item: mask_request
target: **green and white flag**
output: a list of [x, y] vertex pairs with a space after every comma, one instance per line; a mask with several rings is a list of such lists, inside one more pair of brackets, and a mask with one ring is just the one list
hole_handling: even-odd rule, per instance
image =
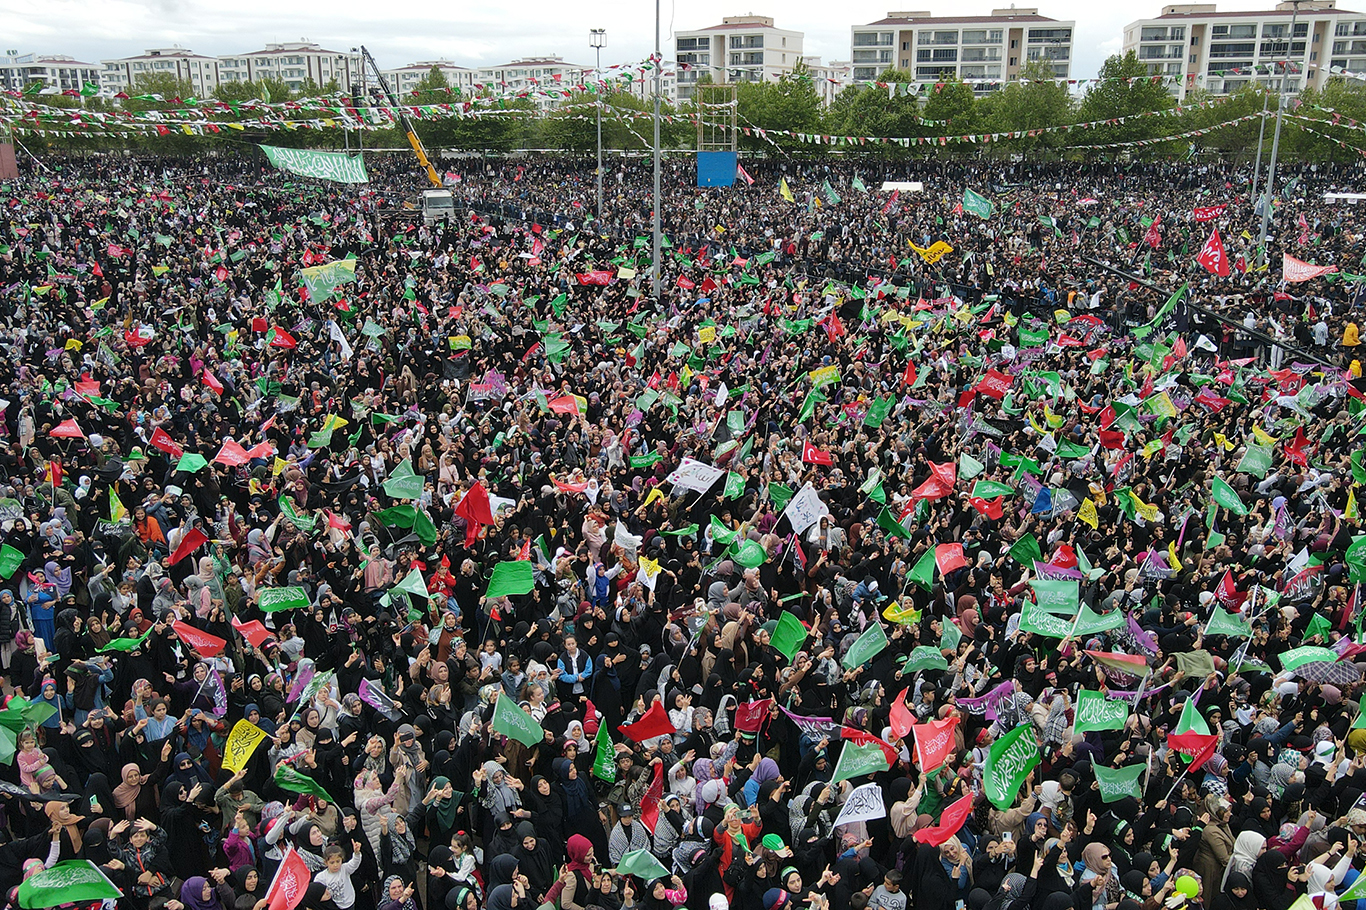
[[362, 156], [353, 157], [343, 152], [328, 152], [261, 145], [260, 147], [274, 167], [297, 175], [350, 184], [367, 183], [368, 177]]
[[1243, 619], [1228, 612], [1216, 605], [1203, 635], [1210, 636], [1221, 635], [1235, 637], [1251, 637], [1252, 631], [1250, 623]]
[[324, 799], [330, 803], [335, 803], [331, 796], [312, 778], [300, 772], [288, 763], [282, 763], [276, 769], [273, 780], [279, 788], [297, 793], [311, 795]]
[[987, 198], [971, 190], [965, 188], [962, 200], [962, 207], [965, 211], [984, 219], [989, 218], [993, 210], [993, 205]]
[[343, 259], [301, 269], [300, 277], [309, 294], [310, 302], [316, 304], [324, 302], [330, 298], [338, 286], [356, 281], [356, 259]]
[[1079, 582], [1075, 580], [1060, 580], [1036, 579], [1030, 581], [1039, 608], [1050, 613], [1072, 617], [1077, 616], [1079, 603]]
[[1074, 730], [1076, 734], [1097, 730], [1122, 730], [1130, 712], [1127, 703], [1121, 700], [1108, 698], [1101, 692], [1082, 689], [1078, 692]]
[[1220, 478], [1214, 477], [1212, 481], [1212, 497], [1214, 502], [1240, 516], [1246, 516], [1249, 511], [1233, 488]]
[[1061, 639], [1066, 638], [1071, 634], [1073, 619], [1055, 615], [1037, 604], [1026, 601], [1022, 610], [1019, 626], [1020, 631]]
[[1027, 724], [1012, 730], [992, 744], [985, 765], [984, 785], [986, 796], [992, 804], [1002, 811], [1009, 809], [1014, 802], [1017, 792], [1029, 773], [1041, 760], [1039, 745], [1032, 726]]
[[1125, 615], [1122, 611], [1117, 609], [1105, 614], [1099, 614], [1092, 610], [1086, 605], [1082, 603], [1072, 630], [1072, 636], [1077, 637], [1088, 636], [1118, 628], [1126, 624]]
[[512, 698], [503, 693], [495, 700], [495, 709], [491, 722], [492, 730], [528, 746], [534, 746], [544, 740], [544, 731], [536, 721], [525, 711], [518, 706]]
[[39, 871], [21, 883], [18, 889], [19, 906], [25, 910], [38, 910], [71, 903], [88, 903], [105, 900], [120, 900], [124, 893], [112, 883], [93, 862], [86, 860], [70, 860], [57, 863], [52, 868]]
[[851, 780], [855, 778], [884, 771], [890, 767], [885, 754], [880, 745], [876, 742], [860, 745], [850, 741], [845, 741], [831, 779], [832, 786], [843, 780]]
[[833, 206], [840, 204], [841, 198], [834, 189], [827, 179], [823, 183], [822, 190], [828, 203]]
[[386, 494], [396, 499], [417, 499], [421, 497], [425, 483], [425, 478], [415, 472], [408, 458], [399, 463], [382, 484], [384, 490]]
[[853, 644], [845, 654], [841, 664], [848, 670], [862, 665], [873, 658], [888, 646], [888, 639], [880, 623], [874, 622]]
[[1129, 797], [1140, 798], [1142, 794], [1140, 778], [1146, 770], [1145, 765], [1132, 765], [1115, 771], [1097, 764], [1093, 769], [1096, 776], [1103, 803], [1110, 803]]
[[598, 779], [608, 783], [614, 783], [616, 778], [615, 751], [606, 722], [599, 724], [598, 732], [595, 736], [595, 752], [592, 773]]
[[307, 608], [310, 603], [308, 596], [304, 588], [300, 586], [288, 586], [276, 588], [264, 588], [259, 591], [259, 606], [262, 611], [268, 613], [291, 609]]

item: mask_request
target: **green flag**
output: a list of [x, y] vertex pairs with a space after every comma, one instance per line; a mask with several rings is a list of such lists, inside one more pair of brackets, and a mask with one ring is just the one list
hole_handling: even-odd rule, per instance
[[[1032, 568], [1035, 562], [1042, 562], [1042, 554], [1037, 540], [1032, 533], [1027, 533], [1016, 541], [1008, 551], [1008, 555], [1024, 566]], [[972, 496], [980, 496], [975, 487]], [[980, 488], [983, 484], [980, 481], [976, 486]], [[994, 496], [982, 498], [994, 498]]]
[[880, 429], [892, 407], [894, 402], [894, 396], [889, 395], [882, 398], [875, 399], [870, 405], [862, 425]]
[[534, 746], [544, 740], [544, 731], [536, 721], [525, 711], [518, 706], [513, 699], [501, 692], [495, 702], [495, 709], [491, 722], [492, 730], [528, 746]]
[[1029, 583], [1033, 589], [1038, 607], [1047, 612], [1072, 617], [1077, 616], [1079, 603], [1079, 582], [1075, 580], [1032, 579]]
[[1223, 480], [1216, 476], [1212, 480], [1212, 488], [1211, 492], [1213, 500], [1220, 506], [1228, 509], [1237, 515], [1244, 516], [1248, 515], [1248, 510], [1235, 490]]
[[981, 498], [987, 500], [993, 499], [999, 496], [1007, 496], [1015, 494], [1015, 488], [1007, 484], [991, 481], [979, 480], [974, 485], [970, 495], [975, 498]]
[[908, 657], [903, 668], [903, 672], [916, 672], [933, 669], [946, 670], [948, 665], [940, 650], [937, 646], [924, 645], [915, 647]]
[[196, 453], [188, 452], [182, 455], [175, 468], [176, 472], [195, 473], [207, 466], [208, 462], [203, 456]]
[[25, 557], [21, 551], [8, 544], [0, 545], [0, 576], [6, 579], [10, 578], [23, 562]]
[[1078, 734], [1095, 730], [1122, 730], [1129, 714], [1128, 706], [1123, 700], [1107, 698], [1102, 692], [1083, 689], [1078, 692], [1077, 699], [1074, 732]]
[[615, 870], [618, 874], [635, 876], [647, 884], [657, 879], [669, 877], [669, 870], [648, 850], [643, 849], [625, 852], [618, 863]]
[[907, 577], [926, 591], [932, 590], [935, 572], [937, 568], [934, 547], [927, 549], [917, 562]]
[[125, 652], [130, 652], [140, 647], [151, 634], [150, 628], [147, 633], [139, 637], [117, 638], [111, 640], [97, 649], [100, 652], [116, 651]]
[[106, 900], [116, 901], [125, 896], [103, 873], [94, 863], [88, 860], [69, 860], [57, 863], [51, 868], [40, 871], [23, 881], [18, 888], [18, 905], [25, 910], [40, 910], [70, 903], [91, 903]]
[[414, 471], [409, 460], [406, 459], [399, 463], [382, 484], [385, 493], [396, 499], [419, 499], [422, 495], [425, 483], [425, 478]]
[[723, 499], [731, 499], [738, 498], [744, 494], [745, 480], [743, 475], [733, 472], [728, 472], [724, 488], [723, 495]]
[[277, 766], [273, 779], [279, 788], [293, 792], [303, 794], [313, 795], [335, 804], [335, 800], [312, 778], [302, 773], [286, 762]]
[[777, 483], [770, 483], [768, 487], [769, 496], [773, 504], [775, 511], [781, 512], [794, 495], [794, 491], [789, 487], [783, 484]]
[[877, 520], [879, 527], [896, 537], [900, 537], [904, 539], [910, 539], [912, 535], [908, 529], [892, 515], [892, 513], [884, 506], [880, 511]]
[[1015, 728], [992, 744], [985, 765], [984, 784], [986, 797], [997, 809], [1004, 811], [1010, 808], [1020, 787], [1029, 773], [1041, 760], [1039, 745], [1032, 726], [1026, 724]]
[[533, 567], [530, 561], [523, 560], [501, 562], [494, 567], [485, 596], [491, 598], [515, 595], [524, 595], [530, 593], [534, 586]]
[[993, 208], [992, 203], [985, 197], [970, 189], [965, 188], [962, 200], [962, 206], [963, 210], [980, 218], [986, 219], [991, 216]]
[[958, 465], [958, 475], [963, 481], [970, 480], [979, 475], [985, 470], [985, 465], [967, 453], [960, 454]]
[[1250, 623], [1240, 617], [1230, 613], [1216, 605], [1204, 633], [1207, 637], [1219, 635], [1235, 637], [1251, 637], [1252, 631]]
[[756, 568], [767, 561], [767, 552], [759, 542], [746, 539], [732, 557], [737, 564], [747, 568]]
[[880, 623], [874, 621], [856, 641], [852, 644], [842, 660], [842, 665], [848, 670], [862, 665], [873, 658], [888, 646], [888, 639]]
[[1202, 735], [1210, 735], [1210, 729], [1206, 720], [1200, 713], [1193, 698], [1188, 698], [1185, 702], [1177, 724], [1173, 732], [1177, 734], [1193, 731]]
[[1025, 601], [1020, 616], [1019, 630], [1052, 638], [1064, 639], [1071, 634], [1073, 619], [1052, 614], [1034, 602]]
[[1104, 614], [1096, 613], [1088, 605], [1082, 604], [1071, 632], [1072, 636], [1080, 638], [1115, 629], [1126, 625], [1126, 620], [1123, 611], [1116, 609]]
[[1264, 479], [1272, 464], [1272, 451], [1270, 447], [1253, 444], [1249, 444], [1243, 457], [1237, 467], [1236, 471], [1254, 474], [1259, 479]]
[[297, 586], [259, 589], [259, 605], [261, 610], [268, 613], [291, 609], [307, 608], [310, 603], [308, 596], [303, 587]]
[[1146, 769], [1145, 765], [1132, 765], [1116, 771], [1098, 764], [1093, 767], [1103, 804], [1115, 802], [1128, 797], [1141, 798], [1142, 792], [1140, 780]]
[[595, 752], [592, 771], [594, 776], [607, 783], [614, 783], [616, 779], [615, 752], [608, 728], [608, 724], [604, 722], [599, 725], [595, 740]]
[[842, 748], [830, 782], [832, 786], [844, 780], [848, 780], [885, 771], [890, 767], [887, 758], [880, 745], [875, 741], [862, 746], [852, 741], [846, 741]]
[[809, 632], [802, 622], [790, 612], [782, 611], [770, 638], [770, 645], [784, 655], [789, 661], [793, 660], [807, 639]]
[[1282, 653], [1279, 657], [1284, 673], [1294, 670], [1308, 663], [1319, 662], [1335, 662], [1339, 656], [1331, 649], [1313, 646], [1303, 646]]

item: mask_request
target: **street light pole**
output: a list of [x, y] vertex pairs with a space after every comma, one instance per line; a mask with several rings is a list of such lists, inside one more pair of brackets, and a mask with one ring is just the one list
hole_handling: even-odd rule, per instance
[[1258, 197], [1258, 192], [1266, 116], [1269, 102], [1269, 84], [1263, 92], [1264, 98], [1262, 116], [1259, 127], [1259, 137], [1257, 147], [1257, 153], [1254, 168], [1254, 179], [1250, 198], [1254, 199]]
[[1266, 242], [1277, 159], [1279, 139], [1281, 134], [1285, 84], [1293, 48], [1294, 34], [1299, 2], [1303, 0], [1292, 0], [1292, 16], [1290, 22], [1286, 56], [1278, 89], [1278, 106], [1266, 183], [1264, 190], [1259, 236], [1259, 259], [1262, 264], [1267, 262]]
[[660, 128], [661, 102], [660, 73], [662, 62], [660, 38], [660, 0], [655, 1], [655, 11], [654, 107], [653, 128], [653, 238], [652, 261], [652, 293], [657, 305], [660, 301], [661, 273], [661, 244], [662, 240], [661, 219], [661, 152]]
[[597, 153], [596, 188], [596, 217], [601, 221], [603, 214], [603, 170], [602, 125], [601, 119], [602, 107], [601, 48], [605, 46], [605, 29], [591, 29], [590, 34], [590, 45], [597, 51], [595, 78], [597, 84], [596, 113]]

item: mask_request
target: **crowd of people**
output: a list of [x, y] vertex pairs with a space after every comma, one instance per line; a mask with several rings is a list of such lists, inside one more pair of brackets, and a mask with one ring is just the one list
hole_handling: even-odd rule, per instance
[[[88, 860], [119, 890], [123, 910], [506, 910], [517, 908], [844, 910], [1289, 910], [1356, 901], [1366, 835], [1366, 732], [1361, 633], [1362, 383], [1356, 305], [1366, 226], [1354, 207], [1325, 204], [1325, 191], [1358, 189], [1362, 168], [1283, 169], [1263, 255], [1245, 167], [1206, 162], [1083, 164], [859, 158], [745, 161], [752, 184], [698, 190], [687, 159], [666, 161], [661, 289], [652, 293], [648, 161], [612, 164], [599, 218], [591, 164], [568, 156], [456, 162], [448, 169], [457, 215], [428, 224], [414, 203], [421, 175], [406, 158], [374, 158], [363, 187], [304, 181], [242, 157], [48, 156], [0, 188], [0, 545], [0, 651], [7, 683], [0, 718], [0, 885], [8, 907], [58, 865]], [[1221, 277], [1195, 261], [1217, 228], [1231, 268]], [[1285, 283], [1283, 255], [1338, 271]], [[882, 180], [920, 180], [924, 192], [882, 192]], [[278, 881], [301, 868], [307, 885], [286, 893]]]

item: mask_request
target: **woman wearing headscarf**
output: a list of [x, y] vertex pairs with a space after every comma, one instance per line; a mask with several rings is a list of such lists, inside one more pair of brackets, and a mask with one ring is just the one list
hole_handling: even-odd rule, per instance
[[55, 800], [44, 803], [44, 811], [52, 827], [60, 826], [60, 859], [64, 861], [78, 858], [81, 854], [83, 844], [82, 840], [81, 823], [85, 821], [84, 817], [75, 815], [71, 812], [68, 803]]
[[1244, 830], [1235, 839], [1231, 855], [1225, 868], [1224, 878], [1220, 885], [1226, 889], [1229, 876], [1236, 872], [1248, 878], [1249, 886], [1253, 869], [1265, 846], [1266, 838], [1253, 830]]
[[912, 879], [915, 883], [916, 910], [954, 910], [961, 896], [965, 898], [971, 889], [971, 859], [957, 837], [951, 837], [937, 848], [923, 844], [916, 852], [914, 873]]
[[1289, 863], [1284, 854], [1274, 850], [1267, 850], [1259, 857], [1254, 865], [1252, 878], [1253, 890], [1258, 906], [1262, 910], [1287, 910], [1296, 899], [1299, 893], [1295, 884], [1290, 879]]
[[537, 833], [538, 840], [550, 849], [552, 855], [557, 862], [563, 858], [563, 845], [567, 838], [566, 816], [567, 810], [563, 790], [555, 787], [545, 776], [536, 775], [524, 794], [524, 804], [531, 812], [531, 821]]
[[200, 823], [208, 824], [208, 818], [195, 802], [202, 792], [202, 787], [198, 784], [188, 790], [182, 782], [172, 780], [164, 787], [161, 800], [161, 824], [168, 836], [167, 846], [174, 869], [184, 870], [208, 868], [209, 857]]
[[376, 855], [379, 855], [381, 817], [394, 803], [400, 790], [405, 787], [410, 770], [406, 766], [398, 769], [393, 781], [387, 791], [382, 789], [379, 777], [375, 772], [366, 769], [357, 774], [354, 784], [354, 798], [355, 806], [359, 813], [362, 829]]
[[389, 810], [382, 815], [380, 821], [380, 850], [376, 858], [383, 874], [400, 876], [406, 881], [415, 881], [417, 866], [415, 853], [416, 843], [414, 833], [408, 822], [406, 817]]
[[1097, 842], [1086, 845], [1082, 852], [1083, 867], [1074, 894], [1076, 906], [1083, 909], [1088, 907], [1094, 910], [1104, 910], [1109, 905], [1117, 903], [1123, 896], [1123, 888], [1108, 845]]
[[234, 871], [230, 878], [231, 885], [236, 896], [234, 910], [253, 910], [258, 902], [263, 899], [268, 889], [269, 882], [264, 880], [256, 867], [252, 866], [245, 866]]
[[447, 906], [446, 901], [448, 894], [452, 894], [461, 885], [455, 877], [457, 866], [451, 847], [439, 844], [433, 847], [427, 859], [426, 905], [433, 910], [441, 910]]
[[1249, 877], [1241, 872], [1233, 871], [1228, 874], [1222, 890], [1214, 899], [1211, 906], [1211, 910], [1260, 910]]
[[1228, 804], [1217, 797], [1211, 796], [1206, 798], [1211, 820], [1204, 827], [1193, 863], [1194, 870], [1200, 875], [1202, 881], [1210, 883], [1210, 888], [1213, 892], [1222, 881], [1225, 868], [1232, 855], [1234, 839], [1228, 825], [1232, 813]]
[[492, 835], [494, 820], [501, 814], [505, 814], [514, 819], [522, 817], [526, 814], [522, 808], [519, 794], [520, 782], [506, 773], [499, 763], [492, 761], [486, 761], [481, 770], [474, 777], [474, 782], [479, 788], [479, 802], [486, 809], [485, 816], [484, 831], [486, 840]]
[[456, 794], [450, 779], [444, 776], [433, 777], [430, 789], [424, 798], [426, 831], [432, 844], [449, 842], [451, 834], [459, 828], [461, 803], [466, 794]]
[[528, 877], [529, 892], [536, 901], [541, 901], [555, 880], [554, 860], [548, 845], [542, 843], [533, 824], [527, 820], [517, 824], [516, 830], [518, 845], [513, 854], [516, 859], [519, 873]]
[[758, 792], [761, 785], [766, 782], [777, 780], [781, 777], [777, 763], [773, 759], [765, 757], [759, 760], [758, 764], [743, 788], [743, 793], [745, 805], [754, 805], [758, 797]]
[[399, 875], [390, 875], [385, 880], [378, 904], [377, 910], [420, 910], [417, 900], [416, 892], [413, 886], [405, 883]]
[[1305, 892], [1316, 907], [1322, 907], [1322, 910], [1334, 910], [1338, 905], [1338, 899], [1335, 890], [1351, 869], [1352, 853], [1345, 851], [1335, 866], [1328, 866], [1318, 862], [1309, 862], [1305, 868]]
[[128, 763], [123, 766], [121, 773], [121, 783], [113, 789], [114, 807], [122, 817], [132, 821], [138, 818], [150, 818], [156, 814], [155, 783], [150, 776], [143, 774], [136, 763]]
[[215, 870], [212, 880], [201, 876], [192, 876], [185, 881], [180, 890], [180, 899], [187, 910], [226, 910], [234, 907], [236, 897], [231, 886], [227, 882], [227, 870]]

